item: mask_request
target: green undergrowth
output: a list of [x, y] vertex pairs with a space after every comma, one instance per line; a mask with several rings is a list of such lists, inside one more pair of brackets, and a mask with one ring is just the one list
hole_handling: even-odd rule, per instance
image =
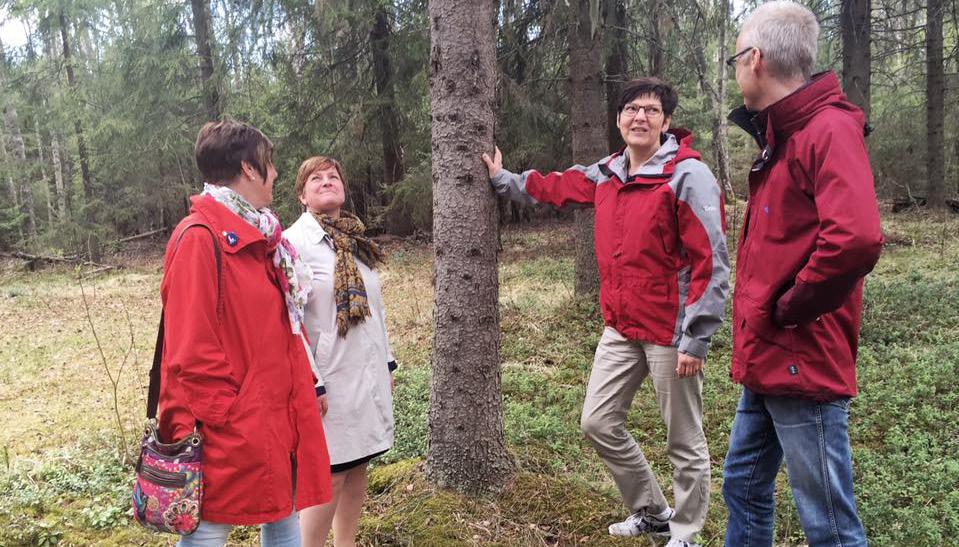
[[[595, 347], [603, 328], [595, 302], [576, 301], [572, 294], [573, 251], [571, 226], [563, 223], [509, 230], [503, 233], [500, 276], [502, 386], [506, 437], [519, 473], [501, 498], [474, 500], [431, 488], [424, 478], [423, 463], [427, 450], [432, 318], [431, 254], [427, 245], [403, 244], [390, 249], [390, 262], [382, 274], [393, 350], [400, 364], [395, 391], [396, 440], [394, 448], [372, 464], [369, 502], [360, 526], [360, 546], [535, 545], [657, 545], [649, 539], [612, 539], [605, 532], [608, 524], [627, 515], [607, 471], [579, 431], [579, 415]], [[858, 507], [872, 545], [893, 547], [959, 545], [959, 363], [959, 242], [941, 235], [959, 233], [959, 221], [897, 215], [883, 222], [888, 239], [893, 241], [866, 282], [858, 374], [860, 393], [852, 406], [850, 424]], [[107, 385], [82, 316], [75, 311], [78, 295], [70, 274], [11, 275], [0, 280], [0, 319], [31, 327], [2, 337], [0, 369], [0, 505], [0, 545], [170, 545], [170, 538], [151, 535], [130, 524], [128, 506], [130, 468], [119, 463]], [[91, 284], [96, 324], [102, 327], [105, 350], [112, 366], [122, 353], [127, 311], [135, 328], [141, 363], [127, 369], [120, 407], [129, 424], [139, 423], [145, 368], [156, 316], [155, 291], [160, 278], [155, 267], [111, 274]], [[704, 387], [704, 424], [712, 459], [711, 504], [700, 544], [722, 546], [726, 515], [721, 494], [722, 467], [739, 390], [728, 378], [732, 342], [728, 320], [713, 340]], [[639, 391], [628, 415], [628, 426], [650, 461], [669, 498], [671, 470], [665, 451], [665, 430], [649, 383]], [[787, 546], [805, 544], [784, 472], [777, 480], [776, 544]], [[256, 529], [236, 529], [230, 544], [256, 545]]]

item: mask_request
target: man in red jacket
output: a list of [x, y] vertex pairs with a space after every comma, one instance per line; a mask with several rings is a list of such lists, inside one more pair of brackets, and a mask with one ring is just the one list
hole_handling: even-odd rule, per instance
[[745, 104], [729, 116], [755, 139], [761, 151], [749, 175], [749, 199], [738, 250], [736, 287], [734, 293], [732, 379], [743, 386], [725, 461], [723, 495], [730, 512], [725, 545], [735, 547], [773, 544], [774, 482], [783, 458], [807, 543], [811, 546], [865, 546], [865, 534], [855, 506], [848, 427], [849, 399], [856, 395], [855, 364], [860, 326], [863, 278], [876, 264], [882, 245], [879, 214], [864, 137], [865, 120], [862, 112], [844, 97], [834, 72], [811, 75], [817, 48], [818, 24], [812, 12], [793, 2], [780, 1], [763, 4], [744, 23], [734, 56], [727, 61], [733, 67]]
[[[702, 528], [706, 516], [710, 487], [709, 456], [702, 428], [702, 370], [711, 337], [722, 322], [728, 288], [729, 265], [726, 247], [721, 193], [712, 174], [691, 146], [692, 136], [687, 130], [669, 128], [678, 100], [675, 90], [657, 78], [643, 78], [627, 83], [619, 103], [617, 122], [627, 147], [587, 167], [575, 166], [561, 173], [541, 174], [532, 170], [517, 175], [504, 169], [498, 148], [493, 159], [484, 154], [492, 184], [499, 194], [524, 203], [547, 203], [557, 206], [576, 204], [595, 207], [595, 247], [600, 276], [600, 303], [606, 327], [595, 353], [580, 425], [609, 469], [631, 514], [626, 520], [609, 526], [611, 535], [632, 536], [649, 533], [672, 536], [668, 547], [686, 547]], [[670, 508], [643, 453], [625, 426], [627, 411], [646, 376], [651, 377], [660, 411], [667, 428], [667, 451], [674, 470], [675, 510]]]

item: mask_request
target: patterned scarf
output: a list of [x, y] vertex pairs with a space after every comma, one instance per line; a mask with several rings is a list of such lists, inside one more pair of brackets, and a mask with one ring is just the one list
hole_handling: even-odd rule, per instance
[[334, 283], [334, 293], [336, 305], [336, 320], [339, 337], [345, 337], [350, 327], [362, 322], [371, 315], [364, 282], [354, 259], [354, 255], [371, 269], [384, 262], [384, 256], [376, 243], [364, 236], [365, 226], [356, 216], [346, 212], [341, 212], [341, 217], [335, 218], [324, 214], [312, 213], [333, 242], [335, 252]]
[[282, 227], [279, 220], [269, 208], [256, 209], [241, 196], [228, 187], [205, 183], [202, 195], [208, 195], [253, 226], [264, 236], [284, 295], [293, 333], [300, 334], [304, 316], [304, 310], [311, 288], [312, 272], [308, 264], [299, 259], [295, 248], [282, 235]]

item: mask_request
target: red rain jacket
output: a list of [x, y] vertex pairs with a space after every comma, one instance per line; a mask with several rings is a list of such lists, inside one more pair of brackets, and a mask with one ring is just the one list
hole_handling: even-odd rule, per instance
[[861, 316], [863, 277], [876, 265], [882, 246], [879, 212], [865, 142], [863, 113], [843, 96], [834, 72], [817, 74], [808, 84], [753, 117], [741, 107], [729, 117], [753, 136], [763, 150], [749, 175], [749, 199], [739, 245], [733, 309], [734, 350], [731, 373], [732, 379], [761, 394], [798, 396], [824, 401], [857, 394], [855, 367]]
[[693, 135], [685, 129], [674, 129], [663, 135], [661, 146], [635, 175], [628, 176], [628, 151], [621, 151], [586, 167], [575, 166], [563, 172], [543, 174], [531, 170], [518, 175], [503, 169], [490, 180], [498, 193], [512, 200], [525, 203], [548, 203], [559, 207], [575, 204], [595, 207], [595, 250], [600, 276], [600, 303], [605, 323], [629, 339], [676, 347], [682, 352], [701, 358], [706, 357], [711, 337], [722, 323], [728, 286], [729, 266], [725, 237], [725, 220], [720, 189], [711, 173], [692, 146]]
[[[173, 233], [166, 251], [161, 294], [165, 311], [165, 341], [161, 371], [160, 429], [163, 440], [180, 439], [193, 429], [195, 420], [199, 420], [204, 441], [203, 467], [204, 489], [201, 518], [212, 522], [245, 525], [273, 522], [287, 517], [294, 511], [292, 461], [296, 460], [296, 510], [331, 500], [330, 465], [309, 364], [301, 338], [292, 334], [284, 297], [280, 290], [263, 236], [251, 225], [209, 197], [193, 197], [191, 214], [181, 221]], [[221, 248], [221, 271], [219, 288], [212, 232]]]

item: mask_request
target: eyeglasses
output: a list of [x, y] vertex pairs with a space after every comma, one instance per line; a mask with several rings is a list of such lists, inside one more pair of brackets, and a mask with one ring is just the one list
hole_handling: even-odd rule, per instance
[[653, 105], [638, 105], [630, 104], [623, 107], [622, 114], [627, 118], [635, 118], [641, 111], [645, 113], [646, 118], [651, 119], [657, 118], [664, 113], [660, 107]]
[[738, 58], [755, 49], [753, 46], [750, 46], [730, 57], [725, 61], [726, 65], [731, 68], [735, 68]]

